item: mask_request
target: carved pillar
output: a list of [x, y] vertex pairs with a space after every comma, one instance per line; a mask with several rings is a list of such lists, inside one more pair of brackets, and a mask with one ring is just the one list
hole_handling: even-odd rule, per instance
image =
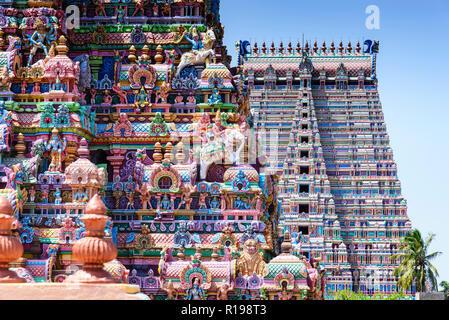
[[107, 159], [109, 161], [113, 168], [113, 175], [114, 177], [118, 175], [120, 175], [120, 168], [122, 164], [124, 159], [125, 159], [124, 155], [126, 152], [126, 150], [118, 149], [112, 149], [111, 152], [113, 154], [112, 156], [108, 156]]
[[15, 149], [17, 152], [17, 158], [25, 158], [25, 154], [23, 153], [26, 151], [26, 147], [24, 143], [24, 137], [22, 133], [19, 133], [18, 138], [17, 145], [16, 143]]

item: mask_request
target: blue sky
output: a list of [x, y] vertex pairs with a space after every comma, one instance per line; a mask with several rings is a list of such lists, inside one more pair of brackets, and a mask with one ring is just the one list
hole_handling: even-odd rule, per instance
[[[324, 39], [328, 45], [334, 39], [336, 47], [342, 39], [345, 45], [350, 39], [354, 47], [359, 39], [362, 45], [364, 39], [380, 39], [380, 52], [377, 63], [377, 73], [379, 81], [379, 90], [391, 145], [393, 149], [404, 196], [408, 202], [408, 214], [414, 226], [425, 235], [430, 231], [437, 235], [430, 250], [444, 252], [435, 263], [440, 275], [440, 280], [449, 281], [449, 205], [446, 201], [449, 189], [449, 96], [449, 57], [449, 0], [408, 1], [402, 0], [324, 0], [316, 1], [294, 0], [221, 0], [221, 19], [225, 29], [225, 43], [233, 57], [232, 66], [236, 64], [234, 42], [240, 40], [258, 41], [260, 47], [264, 40], [269, 46], [273, 40], [277, 45], [282, 39], [285, 47], [291, 40], [294, 46], [303, 37], [310, 42], [317, 40], [320, 47]], [[368, 15], [364, 12], [368, 5], [376, 5], [380, 10], [380, 30], [368, 30], [364, 24]]]

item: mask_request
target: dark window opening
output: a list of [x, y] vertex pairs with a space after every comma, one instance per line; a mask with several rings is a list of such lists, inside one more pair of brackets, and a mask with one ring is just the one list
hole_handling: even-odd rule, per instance
[[309, 137], [301, 137], [300, 140], [301, 143], [309, 143]]
[[300, 158], [304, 158], [304, 157], [308, 158], [309, 156], [309, 151], [301, 151], [300, 154]]
[[168, 190], [170, 189], [172, 185], [172, 181], [170, 177], [163, 177], [158, 181], [158, 185], [161, 190]]
[[302, 116], [304, 118], [308, 118], [308, 113], [303, 113]]
[[307, 130], [308, 128], [308, 124], [302, 124], [302, 128], [303, 130]]
[[310, 171], [308, 166], [301, 166], [300, 169], [300, 174], [309, 174]]
[[[309, 205], [307, 204], [300, 204], [299, 207], [299, 213], [309, 213]], [[300, 228], [301, 228], [300, 226], [298, 230], [301, 231]], [[307, 226], [306, 228], [308, 228]]]
[[300, 185], [300, 193], [309, 193], [309, 185]]

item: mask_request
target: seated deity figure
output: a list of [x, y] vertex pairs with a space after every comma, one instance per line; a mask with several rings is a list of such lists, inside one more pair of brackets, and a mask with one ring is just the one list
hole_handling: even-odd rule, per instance
[[187, 289], [186, 293], [187, 295], [187, 300], [203, 300], [205, 299], [205, 295], [204, 288], [203, 290], [200, 286], [200, 281], [199, 279], [195, 277], [193, 280], [193, 283], [191, 288]]
[[50, 151], [51, 162], [49, 168], [51, 172], [62, 172], [62, 154], [66, 149], [67, 143], [66, 138], [62, 139], [59, 136], [58, 131], [55, 127], [52, 131], [51, 136], [49, 140], [45, 142], [45, 147], [47, 151]]
[[209, 97], [208, 102], [211, 105], [220, 104], [222, 103], [222, 99], [220, 93], [219, 95], [219, 91], [216, 87], [213, 91], [213, 94]]
[[162, 208], [164, 210], [168, 211], [172, 210], [172, 204], [168, 196], [166, 195], [165, 194], [163, 198], [160, 202], [160, 208]]
[[213, 197], [213, 198], [210, 203], [211, 208], [214, 209], [218, 209], [220, 204], [220, 203], [217, 198], [218, 197]]
[[263, 255], [259, 251], [259, 246], [257, 241], [253, 239], [249, 239], [244, 243], [243, 252], [241, 256], [237, 262], [237, 267], [238, 271], [242, 273], [243, 276], [250, 276], [254, 273], [260, 276], [265, 276], [268, 270], [264, 261], [262, 257]]
[[250, 209], [250, 206], [243, 200], [238, 196], [235, 200], [235, 208], [238, 209], [242, 210], [246, 210]]

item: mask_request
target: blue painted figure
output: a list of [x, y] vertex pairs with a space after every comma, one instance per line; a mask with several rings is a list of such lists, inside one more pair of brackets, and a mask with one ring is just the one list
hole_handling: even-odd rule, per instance
[[235, 208], [237, 209], [246, 210], [250, 209], [249, 205], [238, 196], [237, 198], [236, 196], [235, 203]]
[[187, 35], [185, 35], [185, 39], [192, 44], [194, 52], [203, 49], [203, 45], [198, 32], [197, 28], [194, 25], [191, 29], [192, 39]]
[[222, 103], [222, 99], [220, 93], [219, 95], [219, 91], [216, 87], [213, 91], [213, 93], [209, 98], [208, 100], [209, 104], [213, 105]]
[[198, 278], [194, 278], [192, 288], [188, 289], [186, 293], [187, 293], [187, 299], [190, 300], [204, 300], [205, 295], [204, 291], [205, 290], [200, 287], [200, 282]]
[[55, 196], [55, 203], [56, 205], [60, 205], [62, 202], [61, 192], [59, 188], [56, 188], [56, 190], [54, 194]]

